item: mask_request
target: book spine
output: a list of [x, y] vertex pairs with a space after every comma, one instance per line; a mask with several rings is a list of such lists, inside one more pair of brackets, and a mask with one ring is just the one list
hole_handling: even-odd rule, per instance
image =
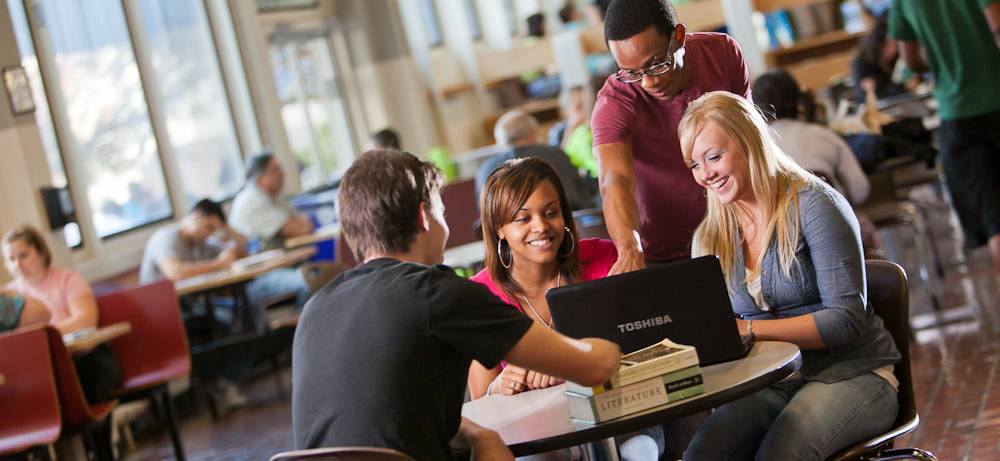
[[[661, 379], [653, 379], [591, 397], [566, 392], [571, 418], [592, 423], [607, 421], [703, 393], [704, 389], [701, 374], [683, 380], [665, 384]], [[668, 392], [668, 388], [674, 389]]]
[[[591, 387], [587, 387], [571, 382], [567, 382], [567, 391], [589, 396], [602, 394], [611, 390], [623, 387], [623, 385], [614, 385], [610, 380], [604, 384]], [[700, 367], [696, 365], [695, 365], [660, 375], [659, 378], [664, 382], [672, 382], [681, 380], [701, 373]]]
[[699, 365], [699, 361], [695, 350], [691, 348], [671, 356], [656, 361], [647, 365], [640, 365], [629, 367], [619, 369], [619, 372], [609, 380], [610, 388], [619, 387], [693, 366]]

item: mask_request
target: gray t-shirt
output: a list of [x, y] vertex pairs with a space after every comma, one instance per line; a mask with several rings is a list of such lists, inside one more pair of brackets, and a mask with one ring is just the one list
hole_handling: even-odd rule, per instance
[[176, 257], [183, 262], [195, 262], [214, 258], [220, 254], [226, 247], [210, 239], [199, 244], [193, 244], [184, 240], [180, 234], [180, 223], [173, 223], [158, 229], [150, 238], [146, 245], [141, 263], [139, 278], [141, 283], [147, 283], [165, 278], [158, 265], [169, 257]]

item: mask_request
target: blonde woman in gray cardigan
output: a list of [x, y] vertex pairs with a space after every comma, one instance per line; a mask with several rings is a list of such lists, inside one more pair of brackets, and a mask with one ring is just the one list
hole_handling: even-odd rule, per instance
[[760, 112], [747, 100], [726, 92], [711, 92], [690, 103], [679, 126], [680, 147], [696, 182], [706, 189], [708, 212], [695, 232], [692, 255], [714, 254], [719, 257], [740, 331], [760, 339], [793, 342], [803, 350], [803, 367], [795, 376], [749, 396], [719, 407], [702, 425], [684, 456], [689, 460], [744, 459], [821, 460], [847, 446], [889, 428], [898, 410], [893, 364], [899, 361], [899, 353], [882, 323], [866, 305], [865, 275], [857, 221], [843, 195], [799, 166], [777, 147]]

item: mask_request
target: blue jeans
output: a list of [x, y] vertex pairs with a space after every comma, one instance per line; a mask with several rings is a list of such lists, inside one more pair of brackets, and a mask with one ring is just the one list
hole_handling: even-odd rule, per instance
[[717, 408], [699, 429], [684, 456], [684, 461], [713, 460], [823, 460], [840, 450], [889, 429], [896, 417], [898, 409], [897, 393], [888, 382], [873, 373], [864, 373], [856, 377], [830, 384], [814, 381], [796, 380], [777, 384]]
[[309, 287], [300, 270], [291, 268], [279, 268], [266, 273], [249, 282], [246, 286], [248, 300], [252, 306], [260, 306], [263, 301], [280, 294], [292, 293], [296, 294], [296, 306], [301, 308], [311, 295]]

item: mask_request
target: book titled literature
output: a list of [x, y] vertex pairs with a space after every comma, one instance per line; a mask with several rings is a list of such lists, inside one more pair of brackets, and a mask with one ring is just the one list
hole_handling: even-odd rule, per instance
[[[571, 419], [594, 423], [603, 422], [704, 393], [704, 385], [700, 368], [695, 366], [682, 371], [681, 375], [675, 374], [661, 376], [607, 391], [597, 395], [584, 395], [567, 390], [565, 394], [569, 403]], [[665, 381], [666, 376], [671, 376], [672, 381]]]
[[[619, 369], [611, 378], [602, 385], [594, 386], [590, 392], [579, 392], [586, 394], [598, 394], [608, 389], [612, 389], [666, 374], [700, 364], [695, 347], [674, 343], [667, 338], [655, 344], [628, 354], [622, 357]], [[577, 387], [584, 387], [576, 385], [570, 385]]]

